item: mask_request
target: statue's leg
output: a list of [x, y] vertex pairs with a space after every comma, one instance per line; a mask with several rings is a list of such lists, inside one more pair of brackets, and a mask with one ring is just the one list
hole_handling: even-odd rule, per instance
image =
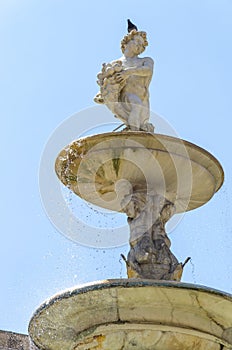
[[142, 103], [141, 99], [137, 96], [133, 94], [127, 92], [125, 100], [130, 110], [128, 118], [128, 125], [131, 130], [136, 131], [140, 130], [141, 122]]
[[134, 131], [139, 131], [141, 129], [140, 120], [141, 106], [139, 105], [133, 105], [131, 109], [131, 111], [128, 118], [128, 124], [130, 129]]
[[153, 124], [149, 122], [150, 114], [149, 101], [144, 101], [143, 103], [143, 107], [141, 108], [140, 121], [140, 129], [147, 132], [154, 133], [154, 126]]

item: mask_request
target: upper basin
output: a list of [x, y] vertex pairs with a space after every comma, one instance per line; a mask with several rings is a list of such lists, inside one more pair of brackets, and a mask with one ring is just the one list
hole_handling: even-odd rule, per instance
[[209, 201], [216, 191], [222, 186], [224, 179], [224, 173], [222, 167], [216, 158], [206, 150], [190, 142], [166, 135], [129, 131], [131, 132], [113, 132], [95, 135], [81, 138], [71, 143], [61, 151], [56, 160], [55, 169], [59, 179], [77, 195], [91, 203], [107, 209], [122, 212], [123, 208], [121, 203], [125, 190], [125, 183], [135, 191], [151, 191], [162, 195], [176, 205], [176, 213], [183, 212], [197, 208]]

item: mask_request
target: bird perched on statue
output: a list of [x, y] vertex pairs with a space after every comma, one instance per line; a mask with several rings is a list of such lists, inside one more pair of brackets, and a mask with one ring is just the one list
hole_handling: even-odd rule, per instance
[[135, 30], [137, 31], [138, 30], [137, 26], [133, 24], [130, 20], [130, 19], [127, 20], [128, 24], [128, 28], [127, 29], [129, 34], [132, 30], [136, 29]]

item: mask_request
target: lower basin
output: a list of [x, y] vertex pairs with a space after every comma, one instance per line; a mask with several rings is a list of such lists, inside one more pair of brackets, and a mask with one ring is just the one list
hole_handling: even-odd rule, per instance
[[89, 349], [164, 350], [179, 350], [183, 349], [212, 350], [232, 349], [232, 295], [208, 288], [191, 284], [174, 282], [134, 279], [116, 279], [96, 282], [76, 287], [57, 294], [40, 306], [31, 319], [29, 326], [29, 335], [32, 342], [41, 350], [85, 350]]

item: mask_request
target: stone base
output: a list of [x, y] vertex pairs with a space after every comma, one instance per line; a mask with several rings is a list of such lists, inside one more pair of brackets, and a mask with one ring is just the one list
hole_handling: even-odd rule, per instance
[[0, 330], [0, 350], [28, 350], [33, 349], [35, 350], [35, 347], [30, 347], [28, 336], [26, 335], [12, 332]]
[[56, 350], [124, 349], [143, 350], [180, 350], [184, 349], [213, 350], [232, 349], [232, 295], [204, 287], [183, 283], [150, 280], [132, 279], [122, 279], [118, 280], [107, 280], [70, 289], [55, 296], [43, 304], [35, 313], [30, 322], [29, 333], [31, 339], [39, 349]]

